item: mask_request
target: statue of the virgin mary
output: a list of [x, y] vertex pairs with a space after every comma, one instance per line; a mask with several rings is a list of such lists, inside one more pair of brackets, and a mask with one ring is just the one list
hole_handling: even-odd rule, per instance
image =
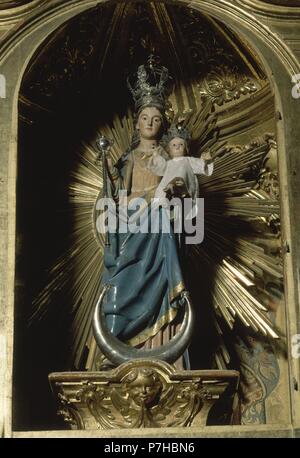
[[[105, 289], [102, 299], [102, 312], [105, 316], [106, 327], [116, 339], [141, 349], [133, 353], [124, 348], [127, 358], [115, 358], [117, 340], [108, 346], [109, 334], [103, 339], [104, 327], [99, 328], [99, 306], [96, 310], [94, 322], [95, 337], [102, 351], [114, 362], [120, 362], [136, 357], [155, 357], [173, 363], [184, 352], [191, 334], [192, 324], [190, 304], [180, 332], [177, 332], [184, 313], [184, 304], [189, 301], [185, 286], [179, 253], [179, 246], [171, 226], [168, 232], [161, 230], [155, 233], [131, 232], [121, 233], [117, 231], [109, 235], [109, 245], [105, 247], [103, 285]], [[165, 151], [159, 147], [159, 142], [168, 125], [166, 114], [167, 106], [167, 86], [169, 77], [167, 68], [158, 66], [151, 57], [146, 66], [139, 66], [135, 87], [129, 85], [135, 101], [134, 133], [131, 145], [115, 166], [108, 159], [107, 187], [108, 193], [117, 203], [120, 191], [126, 191], [129, 203], [128, 218], [139, 203], [141, 198], [147, 203], [140, 218], [147, 218], [152, 209], [151, 202], [161, 177], [154, 175], [146, 165], [154, 152], [165, 155]], [[162, 207], [156, 214], [162, 229], [162, 218], [160, 212], [165, 212]], [[184, 364], [188, 366], [187, 357]], [[171, 338], [177, 333], [177, 337]]]

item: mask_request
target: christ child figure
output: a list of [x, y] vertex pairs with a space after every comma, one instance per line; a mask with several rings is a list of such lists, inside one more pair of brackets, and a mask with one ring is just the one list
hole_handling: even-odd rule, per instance
[[170, 159], [166, 160], [159, 152], [159, 148], [153, 154], [148, 164], [148, 168], [155, 174], [162, 177], [161, 181], [158, 186], [155, 194], [155, 198], [159, 198], [161, 201], [166, 198], [177, 197], [188, 197], [194, 200], [198, 197], [199, 191], [198, 179], [196, 175], [203, 175], [210, 176], [213, 172], [213, 164], [210, 152], [205, 152], [198, 158], [189, 156], [189, 146], [191, 138], [190, 134], [186, 128], [180, 126], [172, 126], [162, 140], [163, 143]]

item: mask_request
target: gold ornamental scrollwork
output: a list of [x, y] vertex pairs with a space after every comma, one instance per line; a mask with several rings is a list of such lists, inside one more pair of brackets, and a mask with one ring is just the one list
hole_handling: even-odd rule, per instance
[[77, 394], [77, 399], [87, 404], [90, 413], [96, 420], [100, 429], [132, 428], [153, 428], [183, 426], [190, 426], [203, 405], [203, 400], [212, 398], [209, 392], [204, 389], [200, 380], [196, 382], [184, 382], [174, 385], [169, 385], [157, 371], [148, 366], [141, 366], [128, 371], [119, 384], [108, 385], [103, 387], [92, 383], [87, 383]]
[[[66, 424], [70, 425], [71, 428], [80, 429], [82, 429], [83, 425], [81, 418], [76, 408], [73, 408], [72, 404], [69, 400], [62, 392], [58, 392], [58, 394], [57, 394], [60, 406], [57, 412], [58, 415], [61, 416]], [[57, 386], [60, 387], [59, 383]]]
[[208, 99], [216, 103], [220, 106], [227, 102], [239, 99], [243, 95], [248, 95], [256, 92], [258, 88], [254, 80], [246, 76], [233, 71], [227, 66], [219, 66], [210, 71], [202, 83], [198, 85], [200, 94], [203, 100], [207, 100]]
[[52, 374], [49, 377], [52, 388], [58, 403], [58, 414], [62, 416], [66, 424], [73, 429], [125, 429], [148, 428], [187, 427], [206, 423], [206, 418], [211, 407], [231, 383], [236, 387], [238, 379], [238, 372], [232, 371], [176, 371], [174, 367], [160, 361], [148, 360], [137, 360], [122, 365], [112, 371], [87, 373]]

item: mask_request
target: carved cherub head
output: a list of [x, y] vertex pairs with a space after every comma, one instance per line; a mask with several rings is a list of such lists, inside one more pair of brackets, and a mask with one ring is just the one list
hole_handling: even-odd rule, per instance
[[152, 404], [158, 396], [162, 389], [162, 383], [157, 373], [151, 369], [145, 368], [139, 368], [131, 371], [128, 375], [125, 380], [126, 385], [126, 389], [129, 393], [129, 397], [139, 406], [145, 405], [148, 406]]

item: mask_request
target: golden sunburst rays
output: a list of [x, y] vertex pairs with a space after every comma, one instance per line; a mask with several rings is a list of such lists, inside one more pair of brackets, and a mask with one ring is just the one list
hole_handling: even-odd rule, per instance
[[[230, 145], [218, 140], [217, 115], [213, 110], [213, 103], [207, 103], [199, 113], [190, 113], [182, 118], [185, 125], [191, 131], [196, 147], [195, 153], [199, 155], [208, 148], [214, 158], [214, 172], [212, 176], [200, 178], [201, 195], [205, 198], [205, 244], [193, 248], [194, 255], [200, 263], [204, 261], [209, 265], [214, 276], [213, 305], [218, 316], [232, 329], [237, 318], [248, 328], [265, 336], [278, 338], [279, 334], [268, 315], [268, 304], [275, 301], [265, 289], [265, 281], [272, 279], [281, 289], [283, 277], [283, 268], [280, 256], [266, 253], [270, 241], [280, 247], [279, 237], [270, 231], [269, 223], [272, 219], [279, 220], [280, 209], [278, 200], [273, 198], [258, 186], [267, 156], [274, 142], [273, 136], [269, 134], [246, 145]], [[228, 361], [228, 352], [223, 348], [222, 352]], [[222, 329], [217, 325], [218, 330]]]
[[58, 313], [58, 321], [66, 316], [70, 322], [70, 327], [67, 332], [70, 337], [68, 343], [70, 350], [70, 359], [75, 367], [79, 367], [87, 344], [91, 339], [91, 323], [93, 307], [100, 292], [100, 286], [102, 267], [102, 251], [95, 236], [93, 218], [94, 206], [102, 185], [101, 173], [96, 163], [96, 151], [90, 146], [83, 143], [74, 161], [74, 167], [71, 171], [68, 192], [68, 205], [61, 217], [66, 219], [70, 224], [71, 230], [68, 238], [65, 242], [63, 252], [49, 271], [47, 283], [33, 303], [34, 311], [31, 319], [42, 318], [55, 306]]
[[[212, 302], [215, 313], [215, 326], [221, 338], [224, 323], [232, 330], [237, 319], [246, 327], [262, 335], [274, 338], [279, 336], [269, 315], [270, 303], [274, 304], [277, 300], [265, 285], [268, 281], [280, 286], [282, 282], [282, 264], [280, 256], [268, 249], [269, 244], [279, 247], [279, 236], [270, 231], [268, 225], [271, 217], [279, 218], [279, 203], [260, 187], [261, 173], [270, 148], [268, 140], [264, 139], [245, 145], [230, 145], [218, 140], [217, 117], [210, 102], [198, 112], [189, 112], [183, 116], [177, 115], [175, 119], [182, 122], [191, 130], [198, 154], [208, 149], [212, 152], [215, 164], [214, 174], [210, 177], [201, 177], [200, 182], [201, 195], [205, 197], [205, 239], [202, 245], [194, 246], [192, 250], [193, 264], [198, 265], [207, 265], [212, 277]], [[64, 298], [62, 305], [70, 321], [69, 357], [70, 367], [92, 369], [95, 365], [95, 359], [99, 353], [92, 334], [92, 314], [100, 292], [103, 263], [103, 240], [96, 231], [95, 208], [98, 197], [102, 195], [102, 164], [97, 159], [96, 141], [82, 143], [74, 158], [73, 168], [70, 173], [68, 214], [72, 221], [72, 229], [65, 250], [50, 271], [48, 283], [34, 302], [35, 310], [34, 317], [42, 317], [50, 306], [55, 304], [57, 292]], [[110, 125], [100, 125], [97, 132], [114, 141], [110, 154], [115, 162], [128, 148], [133, 131], [133, 116], [129, 113], [123, 117], [116, 116]], [[221, 340], [215, 356], [217, 366], [224, 368], [230, 359], [229, 351]]]
[[[199, 180], [200, 184], [201, 196], [205, 198], [205, 236], [204, 243], [191, 249], [191, 264], [197, 274], [202, 276], [201, 265], [210, 278], [208, 282], [211, 286], [210, 301], [214, 311], [214, 324], [220, 341], [214, 353], [217, 368], [226, 369], [230, 361], [230, 353], [223, 337], [225, 329], [233, 330], [236, 322], [241, 323], [246, 331], [254, 332], [267, 338], [278, 339], [282, 333], [277, 329], [273, 312], [277, 310], [283, 285], [283, 267], [280, 252], [280, 207], [276, 192], [266, 192], [263, 186], [265, 166], [274, 146], [274, 136], [268, 133], [246, 145], [229, 143], [231, 138], [226, 141], [219, 119], [220, 113], [223, 120], [227, 118], [223, 109], [216, 111], [212, 101], [208, 100], [196, 110], [188, 108], [174, 117], [174, 122], [180, 122], [189, 129], [192, 135], [192, 153], [199, 157], [203, 151], [210, 150], [215, 163], [213, 176], [207, 177], [201, 176]], [[231, 128], [232, 138], [237, 137], [246, 129], [236, 116], [237, 124]], [[247, 128], [261, 132], [262, 119], [258, 118]], [[237, 103], [231, 108], [236, 115], [249, 100]], [[201, 309], [201, 294], [194, 299]], [[277, 182], [277, 169], [269, 172]], [[266, 101], [261, 100], [261, 108], [266, 107]], [[275, 285], [276, 295], [268, 285]], [[274, 112], [269, 110], [269, 117]], [[227, 113], [230, 119], [233, 114]], [[266, 190], [270, 183], [266, 183]], [[260, 99], [258, 94], [255, 99]]]
[[125, 116], [121, 117], [117, 115], [114, 118], [111, 125], [105, 125], [100, 127], [99, 131], [109, 139], [114, 141], [111, 151], [112, 159], [116, 161], [120, 156], [121, 154], [126, 152], [130, 145], [133, 132], [133, 115], [131, 110], [128, 110], [128, 112]]
[[[276, 328], [270, 312], [274, 312], [274, 304], [279, 301], [266, 286], [270, 282], [277, 285], [279, 290], [282, 290], [283, 274], [282, 260], [279, 253], [280, 249], [279, 233], [273, 234], [269, 226], [270, 217], [279, 219], [279, 202], [259, 187], [260, 178], [270, 147], [267, 135], [265, 140], [261, 139], [248, 145], [222, 145], [216, 154], [214, 174], [210, 177], [201, 177], [200, 182], [201, 193], [205, 198], [205, 239], [203, 244], [192, 248], [194, 262], [204, 263], [213, 277], [212, 283], [211, 300], [215, 313], [215, 327], [222, 338], [222, 329], [224, 322], [231, 331], [238, 319], [246, 327], [259, 334], [274, 339], [279, 338], [280, 332]], [[229, 361], [229, 354], [222, 340], [215, 356], [216, 363], [219, 368], [224, 368]], [[274, 246], [278, 248], [274, 255]]]
[[62, 218], [66, 217], [71, 224], [71, 231], [65, 245], [63, 252], [49, 271], [47, 283], [33, 303], [33, 313], [31, 317], [31, 321], [44, 319], [52, 307], [60, 307], [60, 312], [69, 318], [68, 338], [68, 359], [70, 367], [91, 369], [95, 358], [96, 347], [92, 332], [92, 317], [95, 305], [100, 293], [103, 264], [103, 247], [104, 237], [97, 233], [95, 208], [98, 198], [102, 196], [103, 178], [102, 163], [99, 159], [96, 144], [96, 137], [100, 133], [115, 141], [110, 154], [115, 162], [128, 147], [133, 129], [132, 114], [128, 113], [126, 117], [120, 118], [116, 116], [111, 125], [102, 125], [95, 137], [95, 141], [87, 142], [83, 141], [74, 157], [68, 188], [68, 205]]

